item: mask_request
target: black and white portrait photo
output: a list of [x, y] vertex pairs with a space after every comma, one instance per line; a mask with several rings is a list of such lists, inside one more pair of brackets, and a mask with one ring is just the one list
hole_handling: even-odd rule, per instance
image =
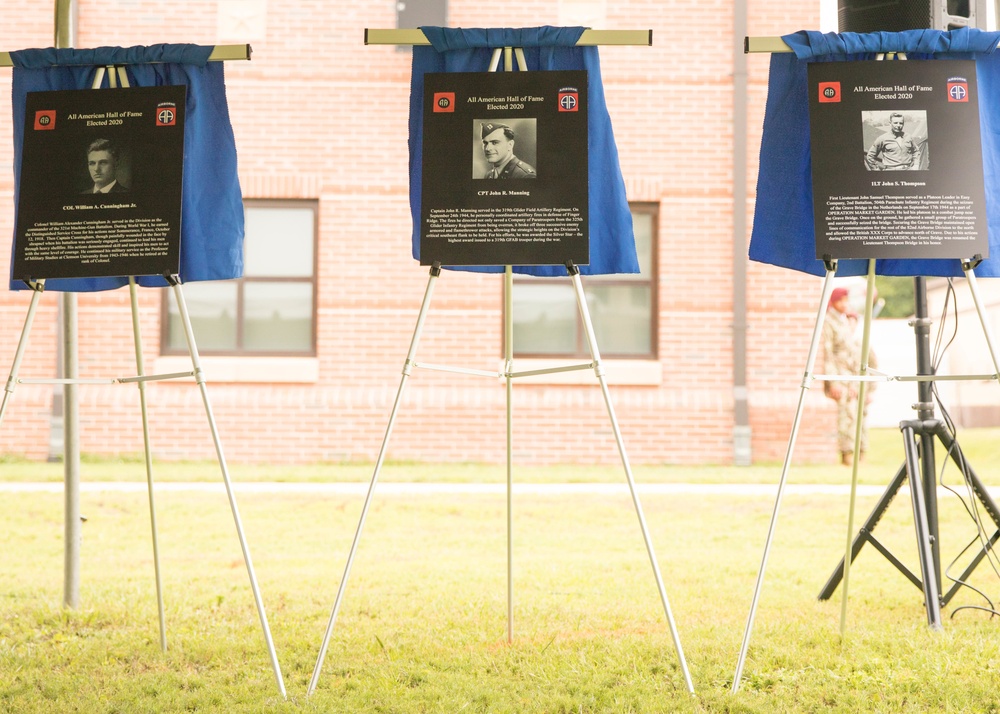
[[927, 123], [927, 114], [925, 110], [907, 110], [890, 111], [862, 111], [862, 118], [865, 156], [864, 160], [866, 168], [870, 171], [902, 171], [927, 170], [929, 166]]
[[475, 147], [473, 151], [473, 178], [482, 179], [537, 179], [536, 162], [536, 127], [534, 118], [520, 119], [476, 119], [473, 124]]
[[127, 193], [130, 187], [131, 161], [131, 152], [125, 151], [119, 142], [106, 138], [100, 137], [88, 141], [83, 155], [89, 180], [81, 194], [114, 194]]

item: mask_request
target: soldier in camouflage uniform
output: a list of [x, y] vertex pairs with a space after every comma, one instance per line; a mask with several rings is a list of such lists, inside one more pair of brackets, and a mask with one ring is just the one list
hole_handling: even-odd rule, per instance
[[[857, 315], [851, 312], [847, 288], [839, 287], [832, 291], [823, 327], [824, 369], [825, 374], [860, 375], [861, 346], [857, 336]], [[843, 465], [851, 465], [853, 457], [860, 382], [825, 381], [824, 394], [837, 402], [837, 441]], [[866, 387], [866, 403], [863, 415], [859, 452], [863, 455], [867, 448], [867, 427], [864, 420], [874, 383], [868, 383]], [[869, 358], [872, 365], [874, 356], [870, 353]]]

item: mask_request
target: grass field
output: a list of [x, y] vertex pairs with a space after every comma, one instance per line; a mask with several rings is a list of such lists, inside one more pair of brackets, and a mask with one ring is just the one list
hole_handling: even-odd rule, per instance
[[[432, 496], [376, 494], [317, 690], [310, 698], [305, 694], [362, 505], [361, 496], [245, 492], [239, 502], [288, 692], [286, 701], [277, 692], [227, 501], [223, 494], [178, 490], [157, 493], [169, 647], [163, 654], [159, 644], [147, 502], [144, 493], [84, 492], [81, 608], [62, 608], [62, 495], [4, 492], [0, 506], [0, 712], [558, 712], [1000, 712], [1000, 619], [980, 609], [1000, 597], [1000, 576], [984, 561], [970, 580], [984, 595], [965, 588], [947, 605], [944, 632], [928, 630], [921, 592], [868, 546], [852, 568], [847, 636], [839, 634], [840, 590], [829, 603], [815, 598], [844, 550], [848, 497], [788, 494], [784, 500], [741, 691], [732, 695], [730, 687], [773, 504], [773, 495], [643, 495], [646, 516], [697, 693], [688, 695], [629, 497], [591, 494], [518, 496], [514, 504], [514, 639], [506, 640], [506, 503], [503, 495], [440, 494]], [[776, 482], [780, 469], [773, 465], [749, 468], [636, 467], [638, 482]], [[368, 480], [370, 466], [326, 465], [299, 469], [233, 468], [236, 481]], [[384, 480], [502, 482], [502, 467], [389, 465]], [[909, 499], [903, 492], [878, 526], [877, 534], [912, 570], [918, 568]], [[956, 497], [940, 498], [942, 551], [946, 563], [977, 535]], [[970, 460], [987, 485], [1000, 482], [997, 432], [970, 432], [961, 438]], [[885, 484], [899, 464], [898, 434], [879, 434], [874, 440], [861, 482]], [[561, 467], [523, 472], [524, 480], [622, 481], [619, 469]], [[84, 480], [143, 480], [141, 463], [87, 462]], [[59, 466], [7, 462], [0, 465], [0, 481], [59, 480]], [[794, 467], [791, 482], [848, 483], [849, 468]], [[213, 465], [162, 465], [165, 480], [217, 480]], [[859, 498], [859, 520], [869, 513], [875, 498]]]
[[[711, 466], [644, 465], [635, 467], [636, 481], [642, 483], [752, 483], [777, 484], [781, 463], [762, 463], [747, 467]], [[371, 477], [373, 465], [365, 463], [320, 463], [294, 466], [230, 464], [235, 482], [367, 482]], [[506, 482], [505, 465], [403, 463], [388, 461], [379, 477], [383, 481], [414, 482]], [[520, 483], [625, 483], [620, 467], [582, 464], [516, 466], [515, 480]], [[903, 460], [902, 437], [897, 429], [872, 429], [866, 462], [859, 475], [859, 483], [880, 485], [888, 482]], [[142, 454], [129, 458], [116, 460], [85, 458], [80, 468], [83, 481], [146, 481]], [[63, 464], [35, 462], [0, 457], [0, 482], [62, 482], [64, 473]], [[1000, 464], [1000, 429], [963, 429], [959, 441], [978, 471], [988, 464]], [[155, 479], [160, 482], [220, 481], [218, 463], [212, 462], [164, 462], [155, 464]], [[851, 470], [842, 466], [794, 463], [790, 480], [800, 483], [841, 484], [850, 483]]]

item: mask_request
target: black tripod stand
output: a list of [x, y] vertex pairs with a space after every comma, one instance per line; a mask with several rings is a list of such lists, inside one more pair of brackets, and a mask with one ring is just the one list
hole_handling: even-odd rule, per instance
[[[853, 540], [850, 555], [852, 563], [865, 543], [870, 543], [916, 586], [924, 592], [929, 626], [935, 629], [941, 629], [941, 607], [947, 604], [1000, 537], [1000, 511], [965, 458], [957, 441], [945, 423], [934, 416], [933, 380], [918, 380], [918, 419], [901, 422], [905, 459], [870, 515]], [[961, 471], [975, 495], [998, 529], [982, 546], [965, 570], [946, 593], [942, 594], [936, 480], [935, 441], [939, 439], [947, 454]], [[922, 580], [915, 575], [873, 535], [874, 529], [903, 484], [909, 481]], [[928, 317], [925, 279], [918, 276], [915, 280], [915, 317], [913, 323], [916, 338], [917, 378], [935, 374], [930, 354], [930, 321]], [[820, 600], [829, 600], [843, 577], [845, 563], [842, 559], [819, 595]]]

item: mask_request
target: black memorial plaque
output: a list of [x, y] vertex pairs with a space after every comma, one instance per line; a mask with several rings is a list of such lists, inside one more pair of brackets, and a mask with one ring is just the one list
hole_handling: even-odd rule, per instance
[[989, 257], [975, 62], [965, 60], [818, 62], [808, 66], [813, 198], [817, 258], [956, 258]]
[[15, 280], [176, 274], [179, 269], [185, 93], [183, 85], [104, 90], [78, 90], [29, 93], [27, 97], [12, 275]]
[[536, 72], [445, 73], [425, 75], [420, 262], [424, 265], [553, 265], [571, 262], [580, 265], [589, 264], [587, 74], [583, 71], [540, 71]]

